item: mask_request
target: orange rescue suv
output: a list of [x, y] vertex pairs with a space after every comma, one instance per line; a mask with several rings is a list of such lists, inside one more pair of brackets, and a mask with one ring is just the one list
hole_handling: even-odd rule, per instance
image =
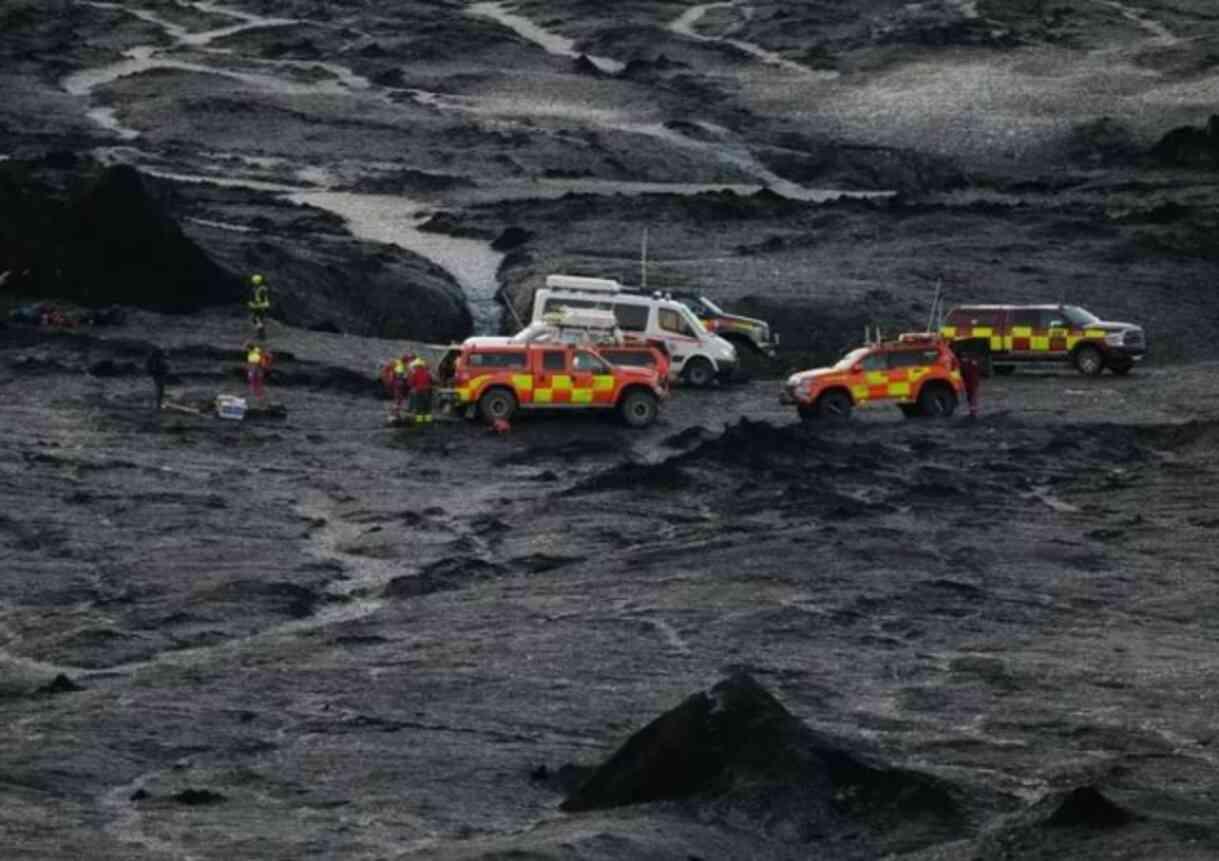
[[499, 339], [486, 339], [487, 343], [472, 339], [459, 349], [453, 368], [451, 397], [457, 409], [474, 407], [487, 423], [509, 419], [519, 410], [546, 408], [617, 410], [625, 423], [633, 427], [646, 427], [656, 419], [660, 401], [668, 395], [655, 369], [611, 364], [592, 347], [558, 343], [505, 344]]
[[799, 415], [806, 420], [849, 417], [852, 408], [879, 403], [896, 404], [907, 417], [952, 415], [963, 392], [959, 363], [945, 339], [931, 333], [913, 333], [900, 336], [898, 340], [881, 342], [854, 349], [833, 366], [799, 372], [789, 377], [780, 396], [780, 402], [796, 405]]

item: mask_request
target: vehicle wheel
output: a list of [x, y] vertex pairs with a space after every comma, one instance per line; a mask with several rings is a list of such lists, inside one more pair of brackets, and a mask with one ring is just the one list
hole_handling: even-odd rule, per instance
[[844, 420], [849, 417], [852, 409], [852, 403], [849, 396], [844, 391], [832, 390], [822, 395], [816, 402], [816, 413], [819, 418]]
[[648, 427], [656, 418], [658, 413], [658, 402], [656, 396], [649, 392], [639, 389], [632, 389], [626, 393], [620, 402], [619, 409], [624, 422], [631, 427], [638, 428]]
[[1104, 365], [1103, 357], [1099, 349], [1090, 345], [1083, 345], [1078, 347], [1074, 355], [1074, 364], [1079, 372], [1088, 376], [1097, 376], [1103, 371]]
[[1013, 374], [1016, 369], [1015, 365], [1005, 364], [993, 365], [993, 373], [998, 376], [1009, 376]]
[[516, 410], [517, 404], [515, 396], [508, 390], [501, 388], [493, 388], [482, 395], [479, 400], [479, 411], [483, 419], [489, 424], [497, 420], [509, 420]]
[[1135, 366], [1131, 363], [1129, 364], [1112, 364], [1108, 366], [1111, 372], [1116, 375], [1125, 376], [1129, 374]]
[[918, 399], [918, 408], [921, 415], [927, 417], [950, 417], [956, 409], [958, 400], [956, 394], [947, 386], [943, 384], [933, 384], [924, 387], [920, 392]]
[[687, 383], [697, 388], [708, 387], [715, 379], [715, 369], [706, 358], [697, 357], [688, 361], [683, 371], [683, 377]]
[[818, 416], [817, 408], [813, 405], [807, 404], [797, 404], [797, 410], [798, 414], [801, 419], [806, 422], [814, 421]]

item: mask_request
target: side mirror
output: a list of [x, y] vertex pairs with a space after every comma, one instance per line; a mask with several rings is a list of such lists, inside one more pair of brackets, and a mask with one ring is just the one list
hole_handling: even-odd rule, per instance
[[1054, 320], [1049, 323], [1049, 328], [1066, 328], [1066, 322], [1059, 320]]

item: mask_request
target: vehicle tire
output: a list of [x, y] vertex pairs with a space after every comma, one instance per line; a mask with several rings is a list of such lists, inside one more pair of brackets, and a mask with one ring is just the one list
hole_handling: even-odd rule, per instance
[[482, 395], [478, 401], [479, 413], [489, 425], [497, 420], [509, 420], [517, 409], [517, 401], [515, 395], [507, 389], [497, 387], [489, 390]]
[[819, 418], [830, 420], [844, 420], [850, 417], [852, 405], [850, 397], [843, 391], [837, 390], [831, 390], [821, 395], [816, 402], [816, 413]]
[[1133, 363], [1121, 363], [1117, 364], [1112, 364], [1108, 365], [1111, 372], [1116, 375], [1122, 376], [1126, 376], [1132, 371], [1134, 366]]
[[997, 376], [1011, 376], [1015, 371], [1017, 366], [1009, 364], [998, 364], [993, 366], [993, 373]]
[[629, 426], [635, 428], [644, 428], [653, 423], [657, 417], [659, 405], [655, 395], [643, 389], [636, 388], [628, 391], [621, 399], [619, 403], [619, 411], [624, 422]]
[[816, 421], [818, 414], [816, 406], [808, 404], [798, 404], [796, 409], [801, 420], [807, 422]]
[[1081, 373], [1088, 376], [1097, 376], [1104, 370], [1104, 358], [1099, 349], [1086, 343], [1077, 348], [1073, 356], [1073, 362], [1077, 370]]
[[703, 388], [711, 385], [715, 378], [715, 370], [710, 361], [701, 357], [694, 357], [687, 362], [683, 370], [683, 378], [690, 385], [697, 388]]
[[948, 386], [941, 383], [933, 383], [923, 387], [919, 394], [917, 405], [918, 405], [919, 414], [925, 417], [946, 418], [950, 417], [957, 407], [958, 399], [955, 393]]

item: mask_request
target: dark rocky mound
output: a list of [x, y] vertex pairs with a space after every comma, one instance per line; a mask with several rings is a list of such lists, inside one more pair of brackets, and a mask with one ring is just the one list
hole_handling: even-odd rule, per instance
[[239, 280], [221, 268], [187, 237], [167, 214], [156, 185], [129, 166], [102, 168], [90, 162], [79, 163], [69, 155], [37, 163], [15, 162], [0, 164], [0, 270], [14, 273], [5, 286], [19, 295], [73, 300], [87, 305], [117, 303], [180, 312], [240, 299], [245, 289]]
[[874, 763], [845, 743], [813, 731], [791, 714], [751, 676], [741, 673], [689, 698], [633, 735], [613, 756], [591, 774], [560, 806], [565, 812], [578, 812], [667, 800], [680, 800], [717, 809], [720, 814], [749, 817], [774, 836], [801, 842], [835, 842], [849, 834], [869, 838], [855, 843], [839, 857], [853, 857], [862, 842], [876, 842], [871, 851], [913, 848], [962, 835], [965, 819], [954, 788], [937, 778]]
[[502, 231], [490, 245], [496, 251], [505, 252], [513, 250], [526, 243], [534, 237], [534, 232], [518, 226], [509, 226]]
[[1108, 166], [1131, 163], [1144, 153], [1132, 131], [1124, 124], [1110, 117], [1102, 117], [1073, 128], [1066, 144], [1068, 158], [1074, 162], [1091, 166]]
[[969, 857], [1039, 859], [1062, 858], [1095, 859], [1125, 856], [1143, 858], [1188, 857], [1179, 853], [1183, 835], [1193, 844], [1214, 843], [1214, 835], [1209, 829], [1151, 820], [1117, 803], [1094, 786], [1084, 785], [1064, 791], [1051, 792], [1024, 810], [1000, 821], [978, 838]]
[[686, 472], [671, 458], [656, 464], [625, 462], [602, 471], [579, 483], [564, 493], [575, 494], [631, 489], [641, 492], [655, 491], [666, 492], [689, 487], [695, 483], [694, 478]]
[[1211, 169], [1219, 168], [1219, 115], [1212, 115], [1204, 128], [1189, 126], [1179, 127], [1168, 132], [1152, 149], [1152, 156], [1161, 163], [1172, 166]]

